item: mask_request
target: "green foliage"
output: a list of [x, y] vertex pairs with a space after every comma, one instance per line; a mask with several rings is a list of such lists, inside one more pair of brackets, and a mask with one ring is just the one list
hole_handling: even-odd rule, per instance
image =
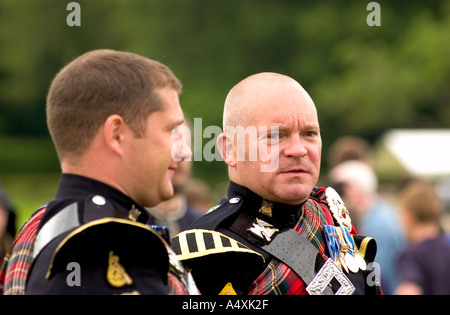
[[[211, 125], [220, 126], [224, 99], [229, 89], [246, 76], [261, 71], [280, 72], [294, 77], [309, 91], [318, 108], [324, 142], [324, 156], [328, 147], [337, 137], [347, 134], [357, 134], [373, 142], [387, 129], [425, 127], [450, 128], [450, 58], [450, 2], [445, 0], [404, 1], [400, 0], [379, 1], [381, 8], [381, 27], [369, 27], [366, 23], [368, 1], [244, 0], [78, 0], [81, 7], [81, 27], [69, 27], [66, 23], [68, 1], [54, 0], [0, 0], [0, 134], [11, 136], [48, 137], [45, 122], [45, 98], [49, 84], [58, 70], [75, 57], [89, 50], [100, 48], [108, 48], [131, 51], [166, 63], [184, 83], [184, 91], [181, 98], [182, 106], [189, 118], [202, 117], [204, 127]], [[9, 143], [2, 144], [0, 156], [0, 171], [19, 167], [15, 164], [20, 160], [23, 170], [57, 168], [53, 149], [48, 146], [45, 153], [31, 141], [25, 145]], [[219, 173], [226, 176], [222, 162], [195, 162], [197, 173], [211, 182]], [[34, 162], [38, 154], [49, 154], [44, 163]], [[26, 147], [33, 151], [23, 151]]]
[[22, 173], [45, 172], [59, 172], [59, 164], [55, 150], [50, 139], [44, 138], [3, 137], [0, 137], [0, 174], [21, 172]]

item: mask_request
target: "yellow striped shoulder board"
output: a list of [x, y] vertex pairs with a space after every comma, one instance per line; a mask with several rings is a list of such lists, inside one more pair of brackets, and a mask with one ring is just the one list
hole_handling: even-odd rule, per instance
[[186, 260], [194, 258], [197, 258], [212, 254], [227, 253], [233, 252], [253, 254], [260, 256], [264, 260], [262, 255], [250, 249], [246, 246], [238, 242], [232, 238], [216, 231], [200, 229], [186, 230], [180, 233], [172, 239], [172, 248], [180, 260]]

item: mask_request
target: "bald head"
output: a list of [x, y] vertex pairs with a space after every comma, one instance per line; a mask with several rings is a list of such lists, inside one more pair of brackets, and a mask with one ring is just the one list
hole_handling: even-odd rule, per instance
[[233, 87], [226, 98], [223, 118], [224, 132], [217, 137], [217, 146], [221, 155], [228, 166], [230, 180], [249, 189], [266, 199], [271, 201], [297, 205], [306, 200], [317, 182], [320, 170], [321, 142], [320, 130], [316, 108], [311, 98], [299, 83], [287, 76], [275, 73], [259, 73], [246, 78]]
[[256, 110], [270, 110], [270, 106], [282, 105], [269, 100], [271, 99], [275, 100], [279, 96], [291, 95], [294, 97], [302, 96], [306, 102], [311, 103], [313, 107], [315, 105], [309, 95], [299, 83], [290, 77], [285, 75], [269, 72], [264, 72], [252, 75], [242, 80], [231, 89], [226, 98], [225, 103], [223, 117], [223, 126], [225, 131], [227, 126], [248, 126], [247, 120], [248, 114], [252, 114]]

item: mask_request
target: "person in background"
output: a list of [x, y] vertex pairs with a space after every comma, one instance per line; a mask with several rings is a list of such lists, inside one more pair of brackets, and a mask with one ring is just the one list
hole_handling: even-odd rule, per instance
[[204, 181], [197, 178], [191, 178], [184, 187], [183, 191], [187, 199], [187, 202], [199, 211], [204, 214], [212, 208], [213, 204], [213, 196], [212, 192], [210, 188]]
[[0, 186], [0, 261], [2, 261], [12, 244], [14, 238], [16, 234], [16, 228], [15, 226], [16, 222], [16, 218], [15, 209], [4, 189]]
[[372, 166], [372, 151], [370, 143], [365, 139], [359, 136], [353, 135], [346, 135], [340, 137], [332, 143], [328, 151], [327, 158], [327, 165], [330, 170], [337, 165], [343, 162], [350, 160], [356, 160], [361, 161], [366, 163], [370, 166]]
[[400, 220], [396, 209], [379, 195], [378, 190], [378, 180], [375, 173], [371, 167], [365, 162], [357, 160], [347, 160], [337, 165], [328, 172], [328, 183], [333, 186], [338, 187], [338, 191], [341, 195], [343, 200], [351, 215], [357, 232], [368, 236], [373, 237], [377, 240], [377, 256], [374, 261], [379, 263], [381, 275], [380, 279], [383, 289], [383, 294], [392, 294], [398, 284], [398, 277], [396, 267], [396, 260], [399, 253], [405, 246], [405, 239]]
[[450, 273], [448, 269], [450, 265], [450, 246], [445, 237], [440, 225], [440, 220], [443, 210], [443, 203], [437, 194], [434, 187], [431, 183], [419, 180], [414, 180], [405, 186], [399, 194], [399, 207], [401, 210], [401, 217], [409, 244], [402, 252], [398, 259], [397, 265], [400, 283], [395, 292], [400, 295], [450, 295]]

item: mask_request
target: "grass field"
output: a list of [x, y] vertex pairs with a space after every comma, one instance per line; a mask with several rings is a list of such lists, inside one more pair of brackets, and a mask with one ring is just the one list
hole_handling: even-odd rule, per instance
[[17, 228], [21, 227], [23, 223], [27, 220], [30, 214], [42, 204], [52, 199], [55, 195], [59, 178], [59, 163], [52, 143], [50, 137], [39, 137], [35, 138], [25, 137], [14, 137], [0, 136], [0, 184], [7, 193], [16, 209], [16, 224]]

